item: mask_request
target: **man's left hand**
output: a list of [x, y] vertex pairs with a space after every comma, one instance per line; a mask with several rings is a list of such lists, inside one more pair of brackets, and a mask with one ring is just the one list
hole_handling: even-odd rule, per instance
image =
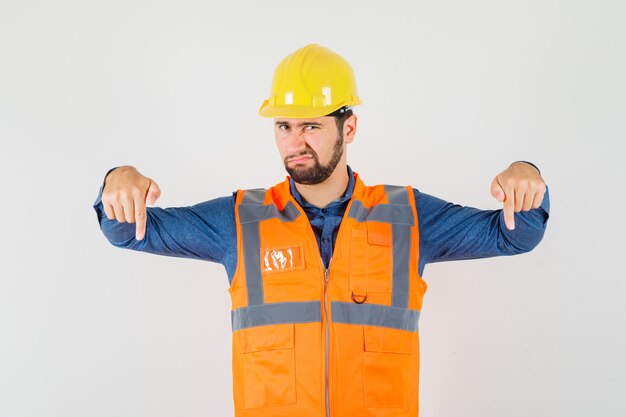
[[546, 190], [546, 186], [544, 181], [536, 168], [529, 164], [521, 161], [512, 164], [504, 171], [496, 176], [491, 185], [491, 194], [498, 201], [503, 203], [504, 218], [508, 229], [512, 231], [515, 227], [514, 220], [514, 212], [527, 211], [533, 208], [539, 208], [541, 204]]

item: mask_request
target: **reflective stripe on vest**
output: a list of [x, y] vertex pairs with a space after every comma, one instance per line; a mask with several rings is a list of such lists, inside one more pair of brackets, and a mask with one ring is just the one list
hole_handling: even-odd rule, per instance
[[420, 311], [375, 304], [359, 304], [347, 302], [333, 301], [331, 304], [333, 322], [338, 323], [359, 324], [385, 327], [416, 332], [418, 331], [418, 323]]
[[251, 327], [274, 324], [316, 322], [321, 322], [320, 304], [318, 300], [309, 302], [289, 302], [265, 304], [239, 308], [231, 313], [233, 331], [239, 330]]

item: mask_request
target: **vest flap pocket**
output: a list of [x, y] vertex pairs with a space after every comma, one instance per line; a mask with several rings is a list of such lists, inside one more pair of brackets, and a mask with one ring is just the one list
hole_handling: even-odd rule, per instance
[[363, 379], [363, 391], [365, 406], [374, 408], [383, 407], [405, 407], [409, 401], [409, 395], [410, 369], [413, 362], [412, 349], [412, 332], [377, 326], [369, 326], [364, 326]]
[[412, 354], [412, 343], [414, 335], [413, 333], [408, 331], [382, 327], [374, 326], [364, 326], [364, 349], [368, 352], [382, 352], [393, 353]]
[[386, 223], [379, 222], [373, 221], [366, 221], [367, 231], [367, 239], [369, 244], [385, 246], [392, 246], [392, 240], [391, 225]]
[[261, 326], [243, 329], [238, 332], [242, 350], [243, 353], [251, 352], [275, 349], [279, 349], [294, 348], [294, 323], [288, 323], [286, 324], [278, 324]]
[[296, 403], [296, 378], [294, 337], [295, 327], [294, 323], [257, 326], [238, 331], [241, 345], [241, 354], [239, 358], [242, 372], [234, 377], [240, 379], [244, 408], [271, 407]]
[[[391, 244], [384, 244], [392, 239], [384, 237], [385, 233], [391, 235], [390, 225], [378, 222], [372, 222], [365, 224], [361, 224], [351, 230], [350, 255], [350, 272], [349, 279], [351, 291], [365, 291], [369, 294], [376, 292], [390, 293], [392, 289], [393, 256]], [[382, 244], [370, 244], [370, 239]], [[384, 233], [384, 226], [388, 227]]]

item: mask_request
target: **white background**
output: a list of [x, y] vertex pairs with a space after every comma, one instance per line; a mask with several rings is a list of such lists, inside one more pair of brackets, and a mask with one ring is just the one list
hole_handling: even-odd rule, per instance
[[158, 182], [163, 192], [158, 207], [192, 205], [243, 188], [273, 185], [286, 175], [273, 142], [272, 122], [255, 113], [268, 92], [274, 67], [287, 53], [314, 41], [343, 55], [353, 65], [364, 104], [356, 109], [360, 125], [356, 140], [348, 149], [349, 163], [367, 183], [411, 184], [422, 191], [456, 203], [487, 209], [502, 207], [488, 193], [492, 178], [515, 160], [526, 159], [538, 164], [550, 189], [552, 210], [545, 238], [535, 250], [525, 255], [428, 265], [423, 276], [429, 284], [420, 323], [422, 346], [421, 417], [623, 416], [626, 367], [623, 194], [626, 127], [626, 7], [624, 1], [406, 1], [402, 2], [186, 1], [0, 1], [0, 231], [0, 415], [10, 417], [232, 416], [228, 279], [222, 265], [122, 250], [111, 246], [100, 232], [92, 205], [107, 169], [128, 163]]

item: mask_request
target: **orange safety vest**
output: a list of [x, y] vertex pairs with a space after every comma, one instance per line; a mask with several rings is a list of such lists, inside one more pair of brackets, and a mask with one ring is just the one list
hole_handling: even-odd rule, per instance
[[236, 417], [416, 417], [418, 412], [419, 343], [418, 320], [426, 284], [418, 274], [419, 242], [417, 215], [412, 188], [386, 185], [366, 186], [354, 172], [355, 182], [354, 192], [342, 219], [329, 268], [324, 268], [315, 236], [305, 213], [290, 193], [289, 178], [269, 189], [238, 190], [236, 200], [238, 263], [229, 290], [232, 302], [232, 355], [234, 408]]

